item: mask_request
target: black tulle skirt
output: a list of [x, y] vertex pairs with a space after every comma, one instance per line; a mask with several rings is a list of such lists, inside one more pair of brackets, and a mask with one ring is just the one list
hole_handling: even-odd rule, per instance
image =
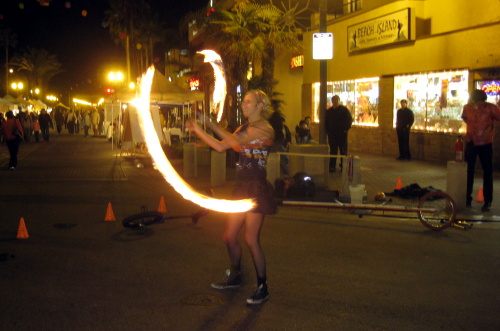
[[266, 179], [251, 179], [249, 180], [237, 180], [233, 192], [233, 198], [238, 200], [241, 199], [254, 199], [256, 206], [248, 212], [267, 214], [275, 214], [277, 210], [277, 204], [275, 200], [273, 187]]

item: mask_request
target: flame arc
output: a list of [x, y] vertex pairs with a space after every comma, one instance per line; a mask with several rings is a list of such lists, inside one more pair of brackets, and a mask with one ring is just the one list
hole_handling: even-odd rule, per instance
[[210, 63], [214, 71], [214, 82], [213, 101], [212, 110], [214, 110], [217, 116], [217, 122], [220, 122], [223, 114], [223, 110], [225, 102], [226, 92], [226, 87], [225, 72], [223, 66], [222, 60], [219, 54], [212, 50], [204, 50], [197, 52], [204, 55], [204, 63]]
[[162, 174], [166, 181], [180, 194], [186, 199], [200, 206], [208, 209], [226, 213], [243, 212], [250, 210], [255, 206], [253, 201], [249, 199], [239, 200], [216, 199], [197, 192], [179, 176], [168, 160], [162, 148], [156, 132], [150, 112], [150, 98], [151, 86], [154, 74], [154, 68], [152, 65], [143, 76], [140, 85], [140, 97], [134, 103], [138, 110], [138, 117], [139, 125], [145, 138], [149, 152], [153, 159], [157, 168]]

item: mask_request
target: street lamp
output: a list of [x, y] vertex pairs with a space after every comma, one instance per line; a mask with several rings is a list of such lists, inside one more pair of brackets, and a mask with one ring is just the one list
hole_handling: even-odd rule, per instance
[[117, 82], [122, 82], [124, 79], [123, 73], [119, 71], [117, 72], [110, 72], [108, 75], [109, 82], [110, 81], [114, 83]]
[[18, 95], [22, 89], [23, 91], [24, 85], [22, 82], [14, 82], [11, 85], [11, 87]]

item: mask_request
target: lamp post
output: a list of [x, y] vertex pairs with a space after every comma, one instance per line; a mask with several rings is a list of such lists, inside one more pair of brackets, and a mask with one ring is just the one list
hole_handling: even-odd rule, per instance
[[[327, 94], [327, 60], [320, 60], [320, 92], [319, 90], [320, 97], [319, 108], [320, 121], [319, 132], [319, 140], [320, 144], [326, 144], [325, 120], [326, 116]], [[327, 9], [327, 0], [319, 0], [319, 32], [324, 33], [327, 29], [326, 23]]]

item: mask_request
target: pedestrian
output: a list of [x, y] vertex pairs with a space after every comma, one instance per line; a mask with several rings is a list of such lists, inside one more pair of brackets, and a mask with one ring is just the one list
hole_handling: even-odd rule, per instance
[[35, 116], [33, 120], [33, 130], [35, 138], [35, 141], [38, 143], [40, 140], [40, 129], [41, 131], [40, 124], [38, 118], [38, 116]]
[[411, 128], [414, 122], [414, 112], [407, 107], [407, 100], [404, 99], [400, 101], [401, 108], [397, 110], [396, 119], [396, 130], [398, 139], [399, 149], [399, 155], [396, 160], [411, 160], [411, 156], [409, 142]]
[[463, 107], [462, 118], [467, 125], [465, 157], [467, 161], [467, 191], [466, 202], [468, 207], [471, 207], [476, 160], [478, 156], [483, 170], [483, 188], [484, 204], [481, 210], [485, 212], [490, 210], [493, 197], [493, 164], [492, 160], [493, 154], [493, 141], [495, 121], [500, 121], [500, 108], [494, 104], [486, 102], [487, 98], [486, 92], [478, 89], [473, 91], [468, 104]]
[[[326, 110], [325, 127], [325, 131], [327, 135], [330, 149], [330, 155], [337, 155], [338, 152], [341, 155], [347, 155], [348, 145], [348, 130], [351, 128], [353, 119], [349, 110], [344, 106], [340, 104], [340, 98], [338, 95], [334, 95], [331, 99], [333, 106]], [[330, 157], [329, 166], [329, 172], [336, 172], [336, 157]], [[342, 169], [343, 161], [341, 158], [340, 165], [340, 169]]]
[[[268, 120], [274, 131], [275, 135], [274, 142], [269, 152], [282, 152], [280, 153], [288, 152], [291, 141], [291, 133], [289, 129], [285, 124], [285, 119], [283, 115], [278, 111], [274, 111]], [[283, 177], [289, 177], [288, 155], [280, 155], [280, 172]]]
[[[15, 117], [12, 111], [8, 111], [6, 114], [7, 119], [2, 123], [1, 128], [1, 133], [5, 140], [10, 154], [9, 165], [9, 170], [15, 170], [17, 166], [17, 157], [19, 149], [19, 145], [23, 137], [23, 128], [19, 120], [15, 118]], [[16, 128], [20, 133], [20, 137], [15, 134]]]
[[82, 122], [81, 113], [80, 111], [75, 111], [75, 133], [79, 135], [81, 123]]
[[61, 109], [59, 109], [55, 111], [55, 116], [54, 114], [56, 125], [57, 133], [60, 134], [62, 130], [62, 128], [65, 122], [65, 117]]
[[[0, 112], [0, 127], [1, 129], [1, 125], [5, 122], [5, 117], [3, 112]], [[0, 134], [0, 143], [3, 145], [5, 142], [5, 140], [2, 134]]]
[[29, 142], [32, 134], [32, 130], [33, 124], [32, 117], [28, 110], [27, 110], [22, 113], [20, 120], [21, 124], [23, 128], [24, 137], [24, 141], [27, 143]]
[[75, 132], [75, 128], [77, 124], [76, 121], [76, 114], [74, 110], [72, 109], [70, 109], [67, 115], [67, 125], [68, 131], [70, 134], [74, 134]]
[[98, 130], [100, 121], [100, 117], [99, 113], [95, 108], [91, 114], [91, 123], [94, 135], [94, 137], [98, 136]]
[[104, 129], [104, 108], [103, 110], [102, 108], [98, 110], [99, 116], [98, 133], [100, 135], [106, 135], [106, 133]]
[[83, 117], [83, 124], [84, 134], [85, 138], [88, 137], [89, 133], [89, 129], [91, 125], [91, 120], [90, 115], [88, 111], [85, 111]]
[[226, 221], [223, 238], [229, 254], [230, 262], [230, 268], [227, 272], [223, 281], [210, 285], [214, 288], [219, 290], [239, 287], [242, 283], [241, 270], [241, 263], [242, 251], [238, 241], [239, 233], [244, 226], [245, 230], [244, 239], [251, 253], [257, 277], [257, 286], [252, 296], [246, 300], [249, 305], [261, 304], [269, 298], [267, 282], [265, 257], [259, 239], [265, 215], [276, 213], [276, 205], [273, 195], [272, 187], [266, 178], [266, 159], [274, 137], [274, 130], [266, 120], [270, 111], [270, 102], [265, 93], [259, 90], [253, 90], [246, 93], [242, 105], [242, 111], [248, 122], [240, 127], [232, 134], [220, 128], [213, 122], [208, 121], [207, 127], [224, 140], [218, 140], [208, 134], [198, 125], [194, 119], [189, 119], [186, 123], [187, 128], [215, 150], [222, 152], [231, 148], [239, 153], [239, 160], [236, 164], [236, 183], [233, 193], [233, 198], [238, 199], [248, 198], [254, 199], [256, 206], [251, 210], [247, 212], [229, 214]]
[[50, 136], [50, 128], [54, 128], [53, 127], [52, 119], [45, 109], [41, 109], [38, 119], [43, 138], [45, 142], [49, 142]]

